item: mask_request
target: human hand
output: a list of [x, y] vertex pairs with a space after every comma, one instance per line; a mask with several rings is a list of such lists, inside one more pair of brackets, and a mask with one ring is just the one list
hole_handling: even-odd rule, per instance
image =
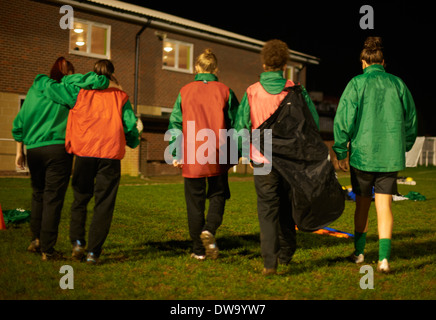
[[137, 129], [140, 134], [143, 132], [143, 124], [140, 118], [138, 117], [137, 121], [136, 126]]
[[344, 159], [338, 161], [338, 165], [341, 170], [345, 172], [349, 171], [350, 167], [349, 169], [349, 162], [348, 158]]
[[178, 160], [173, 160], [173, 166], [179, 168], [180, 170], [183, 166], [183, 164], [178, 162]]
[[25, 168], [24, 166], [25, 162], [25, 159], [23, 153], [17, 153], [15, 163], [17, 167], [18, 168], [22, 170], [26, 169]]
[[23, 150], [23, 142], [17, 142], [16, 145], [16, 158], [15, 163], [18, 168], [22, 170], [26, 169], [25, 168], [24, 166], [25, 162], [25, 158]]

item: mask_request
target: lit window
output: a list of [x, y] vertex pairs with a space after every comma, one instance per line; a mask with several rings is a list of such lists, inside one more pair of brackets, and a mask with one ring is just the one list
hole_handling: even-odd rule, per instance
[[163, 40], [163, 49], [162, 53], [163, 61], [163, 69], [184, 72], [193, 73], [193, 44], [178, 41], [167, 39]]
[[111, 27], [108, 25], [78, 19], [74, 19], [74, 28], [70, 30], [70, 42], [69, 53], [105, 59], [110, 59], [110, 35]]
[[287, 66], [285, 73], [285, 77], [287, 80], [291, 80], [292, 81], [296, 78], [295, 75], [295, 67], [291, 66]]

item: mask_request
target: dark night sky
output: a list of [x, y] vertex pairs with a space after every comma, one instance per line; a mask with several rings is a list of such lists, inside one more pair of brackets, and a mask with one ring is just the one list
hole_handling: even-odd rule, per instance
[[[159, 2], [155, 1], [123, 1], [133, 3], [219, 28], [264, 41], [276, 38], [285, 41], [291, 49], [319, 57], [321, 61], [320, 66], [308, 66], [307, 85], [308, 91], [323, 91], [326, 95], [340, 97], [347, 83], [355, 76], [362, 72], [359, 57], [365, 39], [369, 36], [381, 36], [384, 42], [387, 71], [403, 79], [411, 91], [418, 110], [420, 135], [436, 135], [436, 111], [436, 88], [429, 79], [436, 72], [433, 50], [436, 33], [436, 14], [430, 1], [365, 2], [361, 1], [335, 2], [327, 1], [320, 2], [306, 1], [262, 1], [259, 6], [254, 2], [202, 1]], [[359, 11], [363, 5], [371, 5], [374, 11], [374, 30], [361, 30], [359, 23], [363, 15]]]

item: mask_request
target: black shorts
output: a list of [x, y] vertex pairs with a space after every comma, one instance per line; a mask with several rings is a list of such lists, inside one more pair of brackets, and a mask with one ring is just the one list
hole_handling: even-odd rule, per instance
[[351, 179], [352, 186], [354, 194], [364, 197], [372, 197], [372, 187], [374, 187], [374, 192], [381, 194], [397, 194], [397, 178], [398, 172], [391, 172], [387, 173], [383, 172], [368, 172], [359, 170], [353, 167], [350, 167]]

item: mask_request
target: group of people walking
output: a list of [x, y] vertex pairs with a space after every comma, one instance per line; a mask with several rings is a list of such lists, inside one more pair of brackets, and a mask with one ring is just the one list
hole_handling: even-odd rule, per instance
[[[410, 92], [402, 80], [386, 72], [381, 38], [371, 36], [365, 42], [360, 58], [364, 72], [350, 81], [341, 98], [334, 123], [335, 143], [333, 147], [342, 170], [351, 172], [352, 187], [357, 196], [355, 216], [355, 250], [349, 258], [358, 264], [364, 262], [364, 250], [368, 225], [368, 213], [372, 198], [372, 187], [375, 187], [376, 205], [380, 243], [378, 271], [389, 272], [389, 264], [393, 219], [391, 208], [392, 195], [397, 193], [396, 182], [397, 173], [405, 168], [405, 153], [412, 148], [417, 134], [417, 124], [415, 106]], [[195, 81], [182, 88], [176, 101], [170, 119], [169, 129], [177, 129], [178, 134], [187, 135], [187, 122], [195, 121], [195, 134], [205, 128], [212, 129], [219, 138], [219, 130], [233, 128], [238, 132], [242, 129], [254, 130], [260, 128], [267, 121], [271, 122], [275, 113], [288, 94], [289, 89], [296, 85], [293, 81], [283, 78], [290, 52], [287, 45], [278, 39], [266, 42], [261, 52], [263, 72], [260, 76], [260, 80], [248, 88], [239, 105], [232, 90], [219, 82], [216, 76], [218, 68], [217, 57], [208, 49], [197, 58]], [[226, 199], [230, 198], [228, 182], [228, 164], [219, 164], [219, 147], [217, 147], [215, 164], [188, 163], [186, 155], [174, 153], [173, 165], [180, 168], [185, 179], [185, 191], [190, 235], [193, 241], [193, 257], [197, 259], [216, 258], [219, 250], [215, 238], [217, 230], [222, 223]], [[264, 262], [263, 275], [276, 274], [278, 264], [289, 264], [296, 249], [296, 228], [292, 212], [292, 186], [279, 171], [274, 159], [274, 142], [272, 148], [272, 169], [267, 175], [254, 175], [260, 231], [261, 252]], [[319, 130], [319, 117], [306, 89], [302, 87], [301, 94], [308, 110], [305, 115], [307, 123], [314, 121]], [[270, 161], [252, 145], [249, 155], [252, 166]], [[184, 140], [182, 150], [200, 149], [202, 142]], [[209, 210], [205, 218], [205, 199], [209, 199]], [[176, 134], [171, 142], [177, 141]], [[289, 150], [290, 154], [298, 150]]]
[[[71, 209], [70, 238], [73, 245], [72, 258], [80, 260], [85, 256], [86, 243], [88, 252], [86, 257], [87, 263], [97, 263], [110, 228], [121, 172], [120, 161], [124, 157], [126, 144], [133, 149], [139, 145], [139, 133], [137, 127], [137, 120], [126, 93], [122, 91], [114, 75], [114, 66], [110, 60], [100, 60], [95, 64], [94, 71], [83, 75], [74, 73], [74, 66], [63, 57], [57, 59], [51, 70], [50, 75], [38, 75], [28, 92], [24, 103], [13, 123], [12, 135], [17, 142], [16, 166], [23, 168], [25, 159], [23, 148], [24, 143], [27, 153], [27, 163], [30, 171], [32, 188], [31, 222], [32, 240], [28, 250], [34, 252], [41, 252], [43, 261], [61, 258], [62, 254], [54, 249], [58, 234], [58, 228], [66, 192], [72, 171], [73, 155], [75, 155], [72, 183], [74, 199]], [[95, 206], [87, 242], [85, 236], [85, 228], [87, 217], [87, 205], [95, 195]]]
[[[120, 160], [124, 155], [125, 144], [134, 149], [139, 143], [135, 117], [127, 96], [113, 76], [114, 69], [110, 60], [97, 61], [94, 72], [83, 75], [75, 74], [72, 66], [64, 58], [57, 60], [50, 77], [39, 75], [29, 91], [25, 102], [14, 123], [13, 134], [17, 143], [17, 166], [22, 165], [22, 144], [26, 145], [33, 190], [31, 224], [33, 237], [29, 251], [41, 250], [44, 261], [55, 255], [54, 248], [62, 205], [71, 172], [72, 154], [76, 156], [72, 181], [74, 200], [71, 210], [70, 238], [73, 245], [72, 258], [81, 259], [85, 254], [85, 236], [86, 206], [94, 194], [96, 202], [89, 235], [87, 260], [92, 263], [97, 261], [110, 227], [120, 175]], [[350, 171], [353, 190], [356, 194], [355, 229], [355, 249], [350, 258], [357, 263], [363, 262], [369, 211], [374, 186], [380, 243], [378, 271], [389, 272], [393, 217], [391, 209], [392, 194], [396, 194], [396, 174], [405, 168], [405, 153], [412, 148], [417, 134], [417, 124], [415, 106], [409, 90], [402, 80], [386, 72], [381, 38], [371, 37], [366, 40], [360, 58], [364, 73], [351, 80], [341, 97], [334, 122], [335, 143], [333, 147], [342, 170]], [[197, 59], [195, 65], [195, 81], [184, 86], [177, 97], [170, 119], [169, 128], [177, 132], [171, 143], [177, 140], [177, 134], [186, 134], [189, 122], [195, 122], [195, 137], [202, 128], [212, 130], [217, 138], [216, 161], [204, 163], [186, 161], [186, 152], [174, 154], [173, 166], [181, 168], [183, 174], [189, 233], [194, 245], [191, 257], [200, 260], [217, 259], [219, 251], [215, 236], [223, 220], [226, 202], [230, 197], [228, 171], [234, 164], [220, 162], [219, 130], [242, 129], [255, 130], [271, 119], [290, 90], [298, 84], [284, 78], [290, 51], [286, 44], [278, 39], [266, 42], [261, 52], [263, 72], [259, 81], [248, 88], [240, 103], [231, 89], [217, 80], [218, 60], [212, 50], [206, 49]], [[261, 251], [264, 263], [263, 275], [275, 274], [279, 264], [289, 264], [296, 249], [296, 228], [292, 212], [292, 186], [274, 165], [274, 144], [272, 159], [268, 159], [252, 145], [249, 156], [252, 166], [271, 161], [273, 169], [266, 174], [254, 176], [260, 232]], [[319, 129], [319, 117], [306, 89], [301, 86], [301, 95], [308, 112], [304, 113], [307, 120]], [[182, 150], [201, 148], [202, 142], [183, 140]], [[207, 217], [205, 211], [207, 198], [209, 202]]]

